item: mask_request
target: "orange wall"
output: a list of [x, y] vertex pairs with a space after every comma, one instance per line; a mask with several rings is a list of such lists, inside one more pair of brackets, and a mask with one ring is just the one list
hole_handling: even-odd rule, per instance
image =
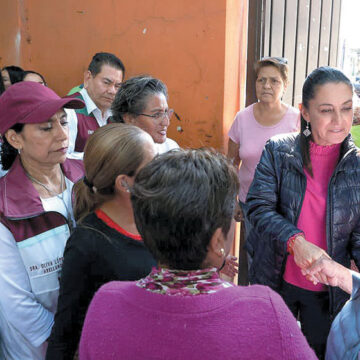
[[[227, 142], [227, 131], [236, 112], [243, 103], [244, 94], [243, 90], [245, 73], [247, 0], [102, 0], [64, 0], [58, 1], [38, 0], [5, 1], [2, 7], [2, 20], [0, 24], [0, 67], [12, 64], [41, 72], [46, 78], [50, 86], [61, 95], [66, 94], [69, 89], [82, 82], [83, 73], [95, 52], [102, 51], [113, 52], [122, 59], [127, 69], [126, 78], [141, 73], [148, 73], [163, 80], [169, 88], [169, 106], [174, 108], [180, 119], [173, 118], [168, 135], [184, 146], [211, 146], [224, 150]], [[183, 131], [176, 131], [179, 125]]]
[[11, 64], [17, 65], [21, 64], [20, 51], [20, 37], [16, 35], [20, 33], [19, 27], [17, 1], [4, 1], [1, 5], [1, 11], [0, 32], [0, 67]]

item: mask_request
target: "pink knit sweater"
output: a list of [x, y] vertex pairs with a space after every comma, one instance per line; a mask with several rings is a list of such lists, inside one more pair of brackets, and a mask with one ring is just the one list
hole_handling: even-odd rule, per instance
[[264, 286], [235, 287], [225, 288], [214, 293], [192, 296], [172, 296], [150, 292], [131, 282], [111, 282], [102, 287], [95, 296], [89, 308], [84, 325], [80, 345], [80, 360], [105, 360], [109, 359], [138, 360], [159, 360], [163, 359], [180, 360], [203, 359], [209, 360], [228, 359], [316, 359], [300, 330], [294, 318], [279, 295]]
[[[327, 251], [326, 232], [326, 212], [328, 187], [331, 176], [334, 171], [338, 161], [341, 144], [329, 146], [320, 146], [310, 141], [310, 155], [313, 173], [313, 177], [305, 170], [307, 184], [305, 194], [297, 227], [304, 232], [306, 240]], [[296, 264], [292, 255], [288, 255], [284, 276], [284, 281], [301, 288], [313, 291], [325, 291], [327, 286], [320, 284], [314, 285], [303, 276], [300, 269]]]

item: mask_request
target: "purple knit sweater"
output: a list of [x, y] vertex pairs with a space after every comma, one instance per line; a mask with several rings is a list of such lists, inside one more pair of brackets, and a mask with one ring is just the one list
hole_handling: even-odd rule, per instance
[[140, 360], [163, 359], [180, 360], [203, 359], [209, 360], [228, 359], [316, 359], [300, 330], [294, 318], [279, 295], [266, 287], [258, 286], [226, 288], [215, 293], [187, 297], [156, 294], [139, 287], [133, 282], [112, 282], [103, 286], [96, 294], [88, 310], [80, 342], [80, 360], [102, 360], [109, 359]]

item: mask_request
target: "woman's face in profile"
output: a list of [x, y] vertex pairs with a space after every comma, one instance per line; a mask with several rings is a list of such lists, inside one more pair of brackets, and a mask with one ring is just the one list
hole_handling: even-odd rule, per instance
[[352, 99], [353, 95], [352, 90], [347, 83], [327, 83], [315, 88], [315, 97], [308, 102], [308, 109], [302, 106], [302, 114], [305, 120], [311, 123], [312, 138], [315, 143], [322, 146], [327, 146], [342, 143], [350, 131], [353, 119], [353, 104]]
[[[15, 140], [20, 152], [22, 161], [27, 161], [34, 164], [51, 165], [61, 163], [65, 161], [68, 147], [68, 127], [67, 116], [64, 110], [60, 109], [47, 121], [41, 123], [31, 124], [25, 124], [23, 129], [20, 133], [16, 133], [12, 130], [12, 134], [9, 134], [10, 139]], [[14, 144], [10, 142], [12, 146]]]
[[167, 130], [170, 123], [170, 116], [166, 114], [169, 110], [166, 98], [163, 93], [155, 93], [157, 94], [152, 94], [147, 97], [146, 106], [142, 113], [146, 115], [139, 115], [132, 118], [131, 123], [139, 127], [151, 135], [155, 143], [159, 143], [160, 144], [165, 142], [167, 137]]
[[3, 83], [6, 91], [7, 87], [8, 88], [12, 85], [11, 83], [9, 74], [7, 70], [2, 70], [1, 74], [3, 79]]

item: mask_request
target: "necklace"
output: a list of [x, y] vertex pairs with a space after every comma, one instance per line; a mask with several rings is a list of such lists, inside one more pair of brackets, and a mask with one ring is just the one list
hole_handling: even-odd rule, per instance
[[68, 207], [64, 198], [65, 186], [65, 177], [62, 171], [61, 172], [61, 181], [60, 194], [58, 194], [47, 186], [32, 176], [27, 172], [25, 171], [26, 174], [29, 179], [33, 182], [41, 186], [51, 195], [56, 197], [61, 200], [66, 210], [67, 216], [67, 222], [71, 232], [74, 226], [74, 222], [72, 216], [71, 217], [71, 212]]
[[33, 182], [43, 187], [50, 195], [55, 196], [63, 200], [64, 185], [64, 175], [62, 171], [61, 172], [61, 181], [60, 194], [58, 194], [47, 186], [32, 176], [27, 172], [26, 173], [27, 177]]

